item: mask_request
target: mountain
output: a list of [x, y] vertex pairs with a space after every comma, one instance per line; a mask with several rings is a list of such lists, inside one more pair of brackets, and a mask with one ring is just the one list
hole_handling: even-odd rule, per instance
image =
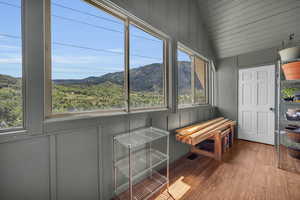
[[[162, 68], [160, 63], [154, 63], [152, 64], [143, 66], [136, 68], [130, 69], [130, 86], [132, 90], [139, 91], [153, 91], [162, 88], [163, 80], [161, 76], [164, 73], [161, 73]], [[64, 79], [54, 80], [54, 84], [63, 85], [68, 86], [66, 85], [83, 84], [99, 84], [103, 83], [108, 82], [114, 83], [119, 85], [123, 85], [124, 79], [124, 72], [113, 72], [115, 73], [110, 73], [99, 76], [95, 76], [89, 77], [82, 79]], [[187, 89], [189, 84], [189, 80], [191, 79], [191, 73], [190, 62], [180, 61], [179, 64], [179, 69], [178, 71], [180, 80], [179, 83], [179, 89]]]
[[[162, 68], [162, 64], [158, 63], [151, 64], [131, 69], [130, 72], [130, 88], [135, 91], [156, 91], [162, 89], [163, 87], [162, 77], [163, 73], [161, 73]], [[119, 85], [123, 85], [124, 81], [124, 72], [115, 72], [113, 73], [108, 73], [101, 76], [93, 76], [82, 79], [62, 79], [54, 80], [53, 82], [58, 85], [62, 85], [66, 86], [71, 85], [96, 85], [105, 83], [110, 82]], [[189, 89], [191, 77], [191, 73], [190, 62], [180, 61], [179, 64], [179, 71], [178, 69], [179, 77], [179, 89]], [[21, 79], [6, 75], [0, 75], [0, 88], [7, 87], [10, 85], [16, 85]]]
[[0, 88], [7, 87], [11, 85], [15, 85], [22, 79], [18, 78], [17, 78], [7, 75], [0, 74]]

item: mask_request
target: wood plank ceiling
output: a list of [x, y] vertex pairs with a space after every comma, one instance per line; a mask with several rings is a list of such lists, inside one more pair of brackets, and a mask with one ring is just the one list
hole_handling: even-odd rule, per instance
[[300, 41], [300, 0], [198, 0], [202, 19], [215, 50], [218, 58], [223, 58], [268, 48], [279, 46], [283, 40], [287, 40], [289, 33], [295, 33], [295, 39]]

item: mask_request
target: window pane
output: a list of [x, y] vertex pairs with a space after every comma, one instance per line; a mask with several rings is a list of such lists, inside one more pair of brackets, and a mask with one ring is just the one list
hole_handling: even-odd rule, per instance
[[18, 127], [22, 127], [23, 116], [22, 101], [22, 52], [21, 29], [21, 0], [6, 0], [0, 2], [0, 71], [0, 129]]
[[190, 105], [193, 103], [192, 98], [192, 80], [191, 76], [192, 66], [192, 59], [190, 55], [183, 51], [179, 50], [178, 51], [178, 98], [178, 105], [182, 106], [186, 105]]
[[133, 25], [130, 25], [130, 74], [129, 78], [130, 82], [130, 103], [131, 109], [138, 108], [161, 107], [165, 106], [164, 95], [164, 45], [163, 41], [145, 32]]
[[206, 67], [207, 63], [201, 59], [197, 57], [195, 57], [195, 103], [198, 104], [203, 104], [207, 103], [206, 100]]
[[121, 109], [125, 107], [124, 92], [124, 22], [121, 20], [103, 11], [80, 0], [52, 0], [51, 6], [52, 51], [52, 80], [53, 84], [52, 95], [52, 110], [54, 113], [65, 112], [72, 112], [98, 110], [102, 110]]

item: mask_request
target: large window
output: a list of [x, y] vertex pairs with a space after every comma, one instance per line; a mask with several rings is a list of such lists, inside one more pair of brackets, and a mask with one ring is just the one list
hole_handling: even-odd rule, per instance
[[137, 108], [160, 107], [165, 106], [164, 76], [165, 72], [164, 59], [164, 41], [153, 36], [140, 29], [134, 25], [130, 25], [130, 74], [129, 78], [130, 82], [130, 104], [132, 109]]
[[205, 60], [201, 58], [196, 54], [189, 50], [185, 48], [179, 47], [177, 52], [178, 58], [177, 57], [178, 63], [178, 106], [183, 107], [200, 104], [208, 104], [207, 93], [207, 74], [208, 64]]
[[193, 57], [187, 53], [182, 50], [178, 50], [178, 105], [189, 105], [193, 103], [192, 96], [193, 96], [192, 91], [192, 75], [191, 77], [192, 71], [192, 61]]
[[4, 1], [0, 1], [0, 129], [14, 128], [23, 127], [23, 117], [22, 94], [22, 60], [21, 17], [21, 0], [6, 0]]
[[67, 0], [52, 0], [51, 8], [52, 52], [52, 113], [73, 112], [119, 109], [125, 108], [124, 81], [124, 22], [116, 17], [108, 14], [80, 0], [71, 1]]
[[128, 19], [124, 16], [105, 11], [95, 6], [80, 0], [71, 1], [67, 0], [51, 0], [51, 45], [52, 49], [51, 54], [52, 105], [52, 113], [59, 113], [80, 112], [100, 110], [105, 111], [122, 110], [127, 111], [137, 109], [163, 107], [166, 105], [165, 94], [165, 54], [164, 50], [165, 46], [165, 40], [161, 39], [148, 31], [144, 30]]

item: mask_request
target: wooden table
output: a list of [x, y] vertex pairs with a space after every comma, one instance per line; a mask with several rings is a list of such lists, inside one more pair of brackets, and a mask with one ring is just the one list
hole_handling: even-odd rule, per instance
[[[208, 121], [196, 124], [182, 128], [176, 130], [176, 139], [181, 142], [191, 145], [191, 152], [211, 157], [217, 160], [222, 160], [222, 152], [226, 151], [229, 146], [232, 146], [234, 141], [234, 128], [237, 122], [226, 119], [222, 117], [220, 117]], [[214, 152], [203, 150], [196, 147], [196, 145], [208, 139], [214, 140]], [[226, 141], [226, 146], [224, 143]], [[230, 141], [227, 139], [230, 138]], [[231, 145], [227, 145], [228, 143]]]

